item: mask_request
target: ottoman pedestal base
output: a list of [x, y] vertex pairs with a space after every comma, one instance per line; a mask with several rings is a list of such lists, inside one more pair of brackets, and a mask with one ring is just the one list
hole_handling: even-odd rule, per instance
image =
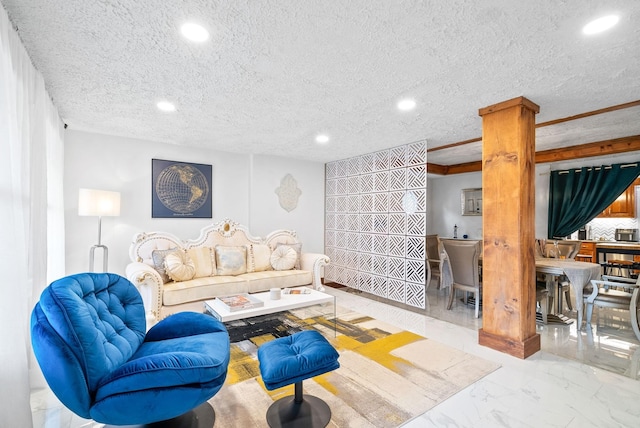
[[295, 383], [295, 395], [281, 398], [272, 404], [267, 411], [266, 417], [269, 427], [274, 428], [305, 428], [326, 427], [330, 421], [331, 417], [331, 411], [328, 405], [320, 398], [310, 395], [303, 394], [302, 382]]

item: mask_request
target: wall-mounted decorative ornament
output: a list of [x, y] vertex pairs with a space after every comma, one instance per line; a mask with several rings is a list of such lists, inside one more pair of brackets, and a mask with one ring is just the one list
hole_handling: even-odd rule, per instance
[[402, 198], [402, 207], [405, 213], [412, 215], [417, 211], [418, 201], [417, 203], [417, 198], [414, 192], [410, 191], [406, 191]]
[[275, 189], [275, 193], [278, 195], [280, 206], [288, 212], [290, 212], [297, 207], [298, 200], [302, 192], [297, 186], [297, 182], [291, 174], [286, 174], [282, 179], [279, 187]]

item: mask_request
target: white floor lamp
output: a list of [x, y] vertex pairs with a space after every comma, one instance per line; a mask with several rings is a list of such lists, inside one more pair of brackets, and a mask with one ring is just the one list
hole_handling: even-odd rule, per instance
[[81, 216], [98, 216], [98, 243], [90, 248], [89, 272], [94, 272], [94, 254], [97, 247], [103, 249], [103, 271], [106, 272], [108, 268], [108, 250], [107, 246], [101, 243], [101, 220], [103, 216], [120, 216], [120, 193], [118, 192], [81, 188], [79, 191], [79, 199], [78, 214]]

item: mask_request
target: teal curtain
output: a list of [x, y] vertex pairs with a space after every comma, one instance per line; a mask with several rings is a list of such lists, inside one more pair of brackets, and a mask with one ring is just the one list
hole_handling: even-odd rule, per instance
[[640, 164], [616, 164], [611, 166], [587, 167], [565, 171], [552, 171], [550, 180], [548, 222], [548, 238], [564, 237], [576, 231], [598, 215], [624, 192], [640, 174]]

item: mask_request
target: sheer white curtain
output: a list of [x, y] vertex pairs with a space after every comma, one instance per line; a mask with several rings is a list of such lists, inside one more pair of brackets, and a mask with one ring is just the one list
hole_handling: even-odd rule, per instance
[[31, 353], [29, 330], [30, 311], [48, 281], [64, 275], [63, 143], [63, 127], [57, 112], [45, 88], [43, 78], [34, 67], [10, 22], [4, 9], [0, 6], [0, 236], [2, 240], [0, 247], [0, 374], [0, 412], [3, 427], [32, 427], [30, 404], [30, 369], [37, 384], [39, 372]]

